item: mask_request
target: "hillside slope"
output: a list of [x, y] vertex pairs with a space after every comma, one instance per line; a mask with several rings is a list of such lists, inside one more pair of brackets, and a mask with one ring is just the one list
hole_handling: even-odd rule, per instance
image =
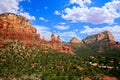
[[[29, 48], [24, 46], [20, 43], [16, 41], [8, 44], [7, 44], [0, 48], [0, 79], [11, 80], [15, 79], [18, 80], [40, 80], [38, 79], [45, 80], [79, 80], [77, 79], [83, 80], [90, 79], [94, 80], [98, 79], [103, 80], [102, 78], [110, 78], [110, 80], [117, 80], [116, 78], [120, 79], [120, 75], [119, 77], [120, 71], [120, 59], [119, 57], [115, 57], [93, 56], [89, 56], [73, 55], [64, 54], [50, 49], [47, 54], [37, 48]], [[109, 77], [106, 76], [111, 76]]]

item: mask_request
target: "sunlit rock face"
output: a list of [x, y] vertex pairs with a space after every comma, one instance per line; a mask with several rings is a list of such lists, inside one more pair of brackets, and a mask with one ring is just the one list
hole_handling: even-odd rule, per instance
[[16, 39], [20, 41], [24, 46], [31, 47], [37, 47], [45, 51], [46, 52], [49, 50], [47, 49], [52, 49], [57, 51], [65, 53], [74, 54], [72, 50], [71, 46], [65, 45], [61, 45], [61, 40], [60, 36], [57, 36], [56, 38], [55, 34], [53, 34], [51, 35], [51, 39], [52, 40], [48, 41], [43, 38], [43, 39], [40, 38], [40, 34], [37, 34], [37, 32], [36, 28], [32, 27], [33, 26], [29, 23], [28, 19], [27, 19], [24, 17], [23, 16], [12, 13], [3, 13], [5, 14], [0, 14], [0, 45], [3, 46], [5, 44], [9, 42], [12, 42], [10, 41], [5, 41], [5, 39], [9, 39], [13, 40], [12, 39], [16, 40]]
[[114, 41], [114, 37], [109, 31], [106, 31], [99, 33], [95, 35], [89, 36], [82, 40], [84, 44], [88, 44], [93, 42], [100, 41], [114, 42], [115, 40]]
[[30, 40], [35, 39], [39, 40], [40, 39], [40, 35], [38, 34], [37, 33], [35, 28], [31, 26], [31, 25], [27, 19], [20, 15], [18, 15], [11, 13], [6, 13], [4, 14], [0, 14], [0, 33], [4, 36], [8, 37], [8, 38], [23, 39]]
[[66, 45], [62, 45], [61, 43], [61, 39], [60, 36], [57, 36], [56, 38], [55, 34], [51, 34], [51, 41], [50, 42], [52, 46], [51, 47], [51, 48], [60, 52], [72, 54], [74, 54], [71, 46], [67, 44]]
[[80, 40], [76, 37], [73, 37], [70, 41], [70, 43], [77, 44], [81, 44]]
[[99, 47], [98, 52], [103, 52], [105, 48], [109, 48], [111, 50], [115, 49], [119, 49], [120, 51], [120, 42], [116, 42], [113, 35], [108, 31], [104, 31], [104, 32], [99, 33], [95, 35], [89, 36], [82, 40], [83, 43], [89, 45], [93, 47], [91, 48]]

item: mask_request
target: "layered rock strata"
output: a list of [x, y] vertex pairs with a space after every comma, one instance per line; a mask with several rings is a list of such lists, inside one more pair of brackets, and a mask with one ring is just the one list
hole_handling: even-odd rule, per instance
[[7, 43], [3, 42], [6, 38], [6, 40], [9, 39], [16, 39], [20, 41], [24, 46], [31, 47], [38, 47], [46, 52], [47, 52], [49, 48], [56, 50], [60, 52], [72, 54], [74, 54], [71, 47], [66, 45], [61, 45], [61, 41], [60, 36], [57, 36], [57, 37], [53, 34], [51, 35], [51, 39], [52, 40], [48, 41], [43, 38], [43, 39], [40, 38], [40, 34], [37, 34], [37, 32], [36, 28], [32, 27], [32, 26], [26, 18], [20, 15], [17, 15], [13, 13], [3, 13], [5, 14], [0, 14], [0, 42], [1, 46]]

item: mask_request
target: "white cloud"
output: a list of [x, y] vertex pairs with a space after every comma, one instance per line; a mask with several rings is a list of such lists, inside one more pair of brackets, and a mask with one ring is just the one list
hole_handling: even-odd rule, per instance
[[109, 2], [105, 4], [106, 7], [114, 10], [116, 9], [120, 10], [120, 0], [114, 0], [111, 2]]
[[51, 40], [51, 36], [52, 32], [50, 32], [48, 27], [37, 25], [32, 25], [37, 29], [37, 33], [39, 33], [42, 39], [43, 37], [47, 40]]
[[62, 14], [62, 18], [67, 20], [78, 21], [83, 21], [84, 20], [85, 21], [87, 17], [86, 15], [87, 15], [89, 11], [88, 8], [82, 8], [73, 6], [75, 7], [71, 8], [73, 9], [67, 8], [63, 11], [67, 14]]
[[92, 3], [91, 0], [70, 0], [70, 4], [75, 4], [73, 3], [78, 4], [79, 4], [80, 7], [85, 7], [87, 5]]
[[46, 21], [49, 21], [42, 17], [38, 18], [42, 21], [48, 22]]
[[[115, 15], [111, 14], [107, 9], [106, 7], [101, 8], [93, 7], [89, 9], [89, 12], [87, 16], [86, 22], [89, 22], [95, 24], [99, 24], [106, 23], [113, 24], [114, 22], [115, 17], [116, 19]], [[99, 16], [98, 17], [98, 15], [99, 15]]]
[[59, 25], [58, 26], [54, 26], [54, 28], [61, 30], [65, 30], [69, 28], [71, 26], [67, 26]]
[[59, 24], [63, 25], [67, 23], [64, 22], [60, 22]]
[[79, 29], [75, 29], [72, 31], [77, 32], [79, 31]]
[[[0, 0], [0, 13], [6, 13], [7, 12], [19, 14], [25, 17], [30, 20], [35, 20], [35, 17], [30, 15], [28, 12], [24, 12], [24, 11], [21, 7], [20, 9], [19, 3], [23, 1], [26, 1], [24, 0]], [[29, 1], [31, 0], [27, 0]]]
[[26, 12], [22, 12], [24, 13], [18, 13], [21, 15], [25, 17], [30, 20], [36, 20], [34, 16], [32, 16], [28, 13]]
[[[19, 4], [20, 0], [0, 0], [0, 13], [9, 12], [17, 13], [17, 12], [20, 8], [19, 9]], [[21, 1], [22, 1], [23, 0], [21, 0]]]
[[57, 15], [61, 15], [61, 14], [59, 11], [55, 11], [56, 16]]
[[89, 4], [92, 2], [89, 0], [70, 0], [70, 1], [71, 4], [75, 3], [81, 5], [77, 7], [75, 6], [74, 6], [71, 8], [67, 8], [63, 10], [63, 14], [61, 16], [63, 19], [75, 21], [87, 22], [95, 24], [103, 24], [101, 23], [113, 24], [115, 20], [115, 19], [120, 18], [120, 0], [114, 0], [111, 2], [106, 3], [104, 6], [100, 7], [90, 7], [90, 8], [85, 4]]
[[84, 31], [83, 29], [80, 33], [89, 35], [93, 35], [101, 32], [106, 31], [106, 30], [111, 32], [115, 38], [116, 41], [120, 41], [120, 26], [116, 25], [114, 26], [108, 26], [100, 28], [92, 28], [88, 26], [84, 26]]

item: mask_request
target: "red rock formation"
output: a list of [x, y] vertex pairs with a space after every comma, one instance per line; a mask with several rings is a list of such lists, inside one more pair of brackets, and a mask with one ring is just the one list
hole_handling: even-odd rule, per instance
[[87, 77], [82, 80], [93, 80], [88, 77]]
[[73, 54], [73, 52], [70, 46], [67, 46], [61, 45], [61, 41], [60, 36], [57, 36], [57, 40], [56, 37], [53, 33], [51, 36], [51, 41], [48, 41], [43, 38], [43, 39], [40, 38], [40, 34], [37, 34], [37, 32], [35, 28], [31, 26], [31, 25], [27, 19], [22, 16], [11, 13], [6, 13], [4, 14], [0, 14], [0, 41], [1, 39], [0, 45], [2, 46], [4, 42], [3, 40], [6, 39], [16, 39], [20, 41], [21, 41], [21, 42], [24, 46], [31, 47], [35, 46], [40, 48], [41, 49], [45, 50], [47, 53], [47, 49], [50, 48], [58, 51], [61, 52]]
[[90, 44], [90, 43], [102, 41], [112, 42], [116, 41], [114, 39], [114, 37], [109, 31], [106, 31], [99, 33], [95, 35], [89, 36], [82, 40], [84, 44]]
[[60, 36], [57, 36], [57, 43], [60, 44], [61, 42]]
[[18, 15], [11, 13], [7, 13], [5, 14], [1, 14], [0, 17], [0, 31], [3, 36], [11, 38], [20, 39], [30, 40], [35, 39], [40, 40], [39, 34], [36, 33], [36, 29], [31, 26], [27, 19], [19, 15]]
[[[89, 44], [92, 46], [92, 47], [95, 46], [93, 47], [99, 46], [98, 52], [104, 52], [103, 46], [104, 47], [106, 47], [111, 49], [111, 50], [115, 49], [119, 49], [120, 51], [120, 42], [115, 42], [114, 36], [108, 31], [104, 31], [104, 32], [99, 33], [95, 35], [89, 36], [86, 38], [82, 40], [84, 44]], [[91, 44], [95, 44], [93, 45], [91, 45]]]
[[35, 37], [36, 40], [40, 40], [40, 34], [36, 34]]
[[72, 47], [68, 45], [61, 45], [61, 41], [60, 36], [57, 36], [57, 40], [54, 34], [52, 34], [51, 37], [51, 41], [50, 41], [52, 46], [51, 47], [51, 48], [60, 52], [72, 54], [74, 54], [72, 50]]
[[56, 43], [56, 38], [54, 34], [52, 34], [51, 37], [51, 41], [52, 43]]
[[73, 37], [70, 41], [70, 43], [75, 44], [81, 44], [80, 40], [76, 37]]
[[111, 44], [110, 42], [110, 47], [112, 50], [115, 49], [120, 49], [120, 42], [112, 42]]

